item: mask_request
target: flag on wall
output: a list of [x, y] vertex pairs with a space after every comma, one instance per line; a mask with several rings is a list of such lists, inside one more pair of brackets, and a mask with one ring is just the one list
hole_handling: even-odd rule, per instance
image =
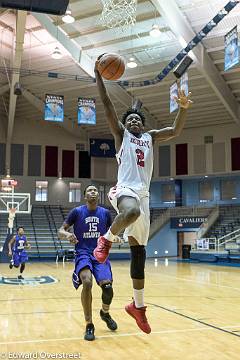
[[114, 140], [106, 139], [90, 139], [90, 155], [93, 157], [103, 157], [110, 158], [115, 157], [116, 152], [115, 149]]
[[59, 95], [47, 94], [46, 93], [45, 100], [45, 120], [49, 121], [62, 122], [64, 121], [64, 96]]
[[[178, 86], [177, 82], [175, 82], [171, 85], [170, 90], [170, 113], [171, 113], [178, 109], [178, 105], [175, 99], [175, 97], [178, 97]], [[188, 87], [188, 74], [189, 73], [185, 72], [180, 79], [180, 89], [185, 91], [185, 95], [188, 95], [189, 90]]]
[[78, 123], [79, 125], [83, 124], [88, 125], [96, 125], [96, 106], [95, 99], [85, 98], [78, 98]]
[[239, 63], [239, 56], [238, 37], [237, 26], [236, 26], [224, 36], [225, 54], [224, 71], [228, 70]]

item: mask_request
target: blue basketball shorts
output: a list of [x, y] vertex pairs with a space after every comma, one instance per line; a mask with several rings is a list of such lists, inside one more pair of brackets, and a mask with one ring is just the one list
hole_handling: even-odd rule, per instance
[[109, 259], [104, 263], [102, 264], [97, 261], [92, 254], [88, 253], [80, 253], [76, 255], [75, 260], [75, 268], [72, 277], [72, 281], [75, 288], [76, 290], [82, 283], [79, 274], [84, 268], [89, 268], [95, 279], [98, 285], [101, 281], [106, 280], [108, 280], [112, 282], [112, 274], [111, 267]]
[[13, 254], [13, 258], [14, 266], [19, 266], [21, 264], [26, 262], [27, 260], [28, 262], [28, 256], [25, 250], [21, 250], [23, 251], [14, 251]]

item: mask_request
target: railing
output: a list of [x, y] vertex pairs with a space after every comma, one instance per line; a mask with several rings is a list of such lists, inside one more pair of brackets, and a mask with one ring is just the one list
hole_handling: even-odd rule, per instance
[[233, 241], [234, 241], [240, 238], [240, 228], [222, 237], [218, 238], [217, 243], [217, 249], [219, 252], [219, 248], [225, 246], [225, 244], [230, 242]]
[[35, 225], [33, 217], [33, 213], [31, 210], [31, 215], [30, 213], [31, 219], [32, 227], [34, 235], [36, 245], [37, 251], [37, 255], [39, 259], [40, 257], [39, 244], [38, 244], [36, 232]]
[[217, 207], [213, 209], [213, 210], [209, 215], [207, 219], [207, 221], [202, 224], [197, 232], [197, 239], [201, 239], [208, 231], [216, 221], [218, 219], [219, 215], [219, 208], [217, 205]]
[[181, 207], [169, 208], [171, 217], [178, 216], [190, 216], [188, 217], [195, 216], [205, 216], [207, 211], [211, 212], [210, 211], [214, 208], [213, 207], [199, 206], [193, 206], [191, 207]]
[[[55, 239], [53, 225], [55, 226], [55, 230], [56, 228], [55, 223], [52, 215], [50, 207], [48, 205], [48, 209], [45, 205], [43, 208], [44, 208], [44, 212], [48, 223], [49, 229], [51, 234], [54, 247], [55, 250], [57, 250], [57, 245], [55, 241]], [[49, 218], [50, 216], [51, 218], [51, 219]], [[56, 230], [55, 231], [56, 233]]]

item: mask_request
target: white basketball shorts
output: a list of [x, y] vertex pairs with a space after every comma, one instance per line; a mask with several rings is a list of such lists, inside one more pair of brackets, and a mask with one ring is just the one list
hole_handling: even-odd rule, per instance
[[141, 213], [137, 220], [125, 229], [124, 234], [124, 239], [127, 239], [128, 235], [134, 237], [140, 245], [146, 246], [148, 241], [150, 226], [150, 221], [149, 198], [149, 192], [145, 191], [136, 191], [126, 187], [116, 186], [111, 188], [108, 194], [108, 198], [115, 210], [119, 213], [117, 202], [120, 197], [125, 196], [134, 197], [140, 205], [140, 209]]

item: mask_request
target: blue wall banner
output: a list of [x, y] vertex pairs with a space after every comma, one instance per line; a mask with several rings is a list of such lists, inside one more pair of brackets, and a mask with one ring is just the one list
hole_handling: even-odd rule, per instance
[[201, 224], [207, 221], [207, 217], [175, 217], [170, 219], [170, 227], [173, 229], [179, 229], [194, 228], [198, 228], [202, 225]]
[[95, 99], [85, 98], [78, 98], [78, 124], [80, 125], [84, 124], [85, 125], [96, 125], [96, 106]]
[[44, 119], [48, 121], [63, 122], [64, 120], [64, 96], [58, 95], [46, 94], [45, 99], [45, 115]]
[[177, 82], [175, 82], [171, 85], [170, 90], [170, 113], [171, 113], [178, 109], [178, 105], [175, 99], [175, 97], [178, 97], [178, 87]]
[[181, 90], [184, 90], [186, 96], [187, 96], [189, 92], [188, 83], [188, 74], [189, 73], [185, 72], [180, 79], [180, 86]]
[[[178, 109], [178, 103], [176, 102], [175, 97], [178, 98], [178, 86], [177, 82], [174, 82], [170, 87], [170, 113], [171, 113]], [[188, 74], [189, 73], [185, 72], [180, 79], [180, 86], [179, 86], [181, 90], [184, 90], [186, 96], [187, 96], [189, 91], [188, 88]]]
[[114, 140], [108, 139], [90, 139], [90, 155], [93, 157], [103, 157], [110, 158], [115, 157], [116, 152], [114, 142]]
[[227, 33], [224, 38], [225, 51], [224, 68], [225, 71], [230, 69], [239, 63], [239, 54], [238, 39], [238, 35], [237, 26], [235, 26], [232, 30]]

